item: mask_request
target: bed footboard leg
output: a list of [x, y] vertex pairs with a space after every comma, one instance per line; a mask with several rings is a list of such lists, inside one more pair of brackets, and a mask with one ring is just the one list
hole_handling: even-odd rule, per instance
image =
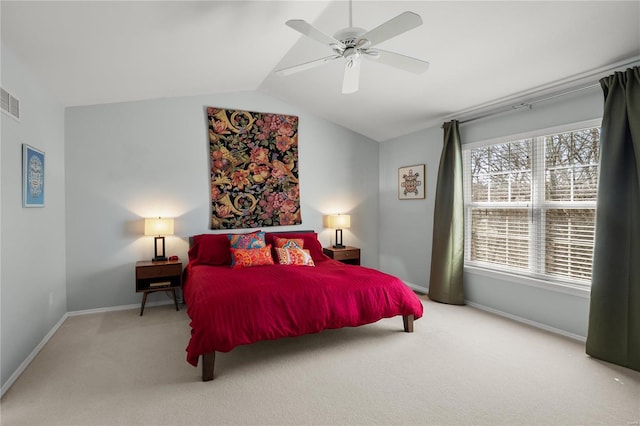
[[215, 351], [202, 355], [202, 381], [209, 381], [213, 380], [214, 376], [215, 352]]
[[413, 327], [414, 321], [414, 315], [407, 315], [403, 317], [404, 332], [412, 332], [414, 331]]

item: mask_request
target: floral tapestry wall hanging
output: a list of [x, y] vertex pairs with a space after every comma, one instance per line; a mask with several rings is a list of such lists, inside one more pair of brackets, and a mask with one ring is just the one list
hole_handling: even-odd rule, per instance
[[267, 226], [293, 225], [301, 223], [298, 167], [298, 116], [207, 107], [209, 137], [211, 212], [210, 229], [257, 228]]

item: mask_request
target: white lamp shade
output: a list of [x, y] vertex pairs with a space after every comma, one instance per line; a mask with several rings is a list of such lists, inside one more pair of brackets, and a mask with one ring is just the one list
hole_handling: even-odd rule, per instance
[[332, 215], [328, 216], [328, 227], [336, 229], [345, 229], [350, 228], [350, 215], [345, 215], [339, 214], [341, 215]]
[[171, 218], [145, 218], [145, 224], [144, 235], [150, 236], [173, 235], [174, 231], [174, 220]]

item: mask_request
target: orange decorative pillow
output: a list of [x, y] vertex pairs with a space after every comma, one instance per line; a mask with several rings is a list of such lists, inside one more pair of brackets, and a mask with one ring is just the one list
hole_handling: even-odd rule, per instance
[[304, 240], [302, 239], [290, 239], [284, 238], [274, 237], [274, 242], [275, 248], [303, 248]]
[[275, 248], [277, 255], [279, 264], [290, 265], [298, 265], [315, 266], [309, 250], [300, 248], [281, 248], [277, 247]]
[[232, 266], [234, 268], [242, 268], [263, 265], [270, 265], [274, 264], [271, 254], [271, 244], [265, 247], [252, 249], [239, 249], [231, 248]]

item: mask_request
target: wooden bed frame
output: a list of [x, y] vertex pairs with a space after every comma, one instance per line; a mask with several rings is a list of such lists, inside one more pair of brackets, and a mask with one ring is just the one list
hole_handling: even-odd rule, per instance
[[[202, 381], [210, 381], [214, 379], [215, 353], [216, 351], [202, 355]], [[414, 315], [410, 315], [406, 316], [403, 316], [404, 331], [409, 333], [413, 331]]]

